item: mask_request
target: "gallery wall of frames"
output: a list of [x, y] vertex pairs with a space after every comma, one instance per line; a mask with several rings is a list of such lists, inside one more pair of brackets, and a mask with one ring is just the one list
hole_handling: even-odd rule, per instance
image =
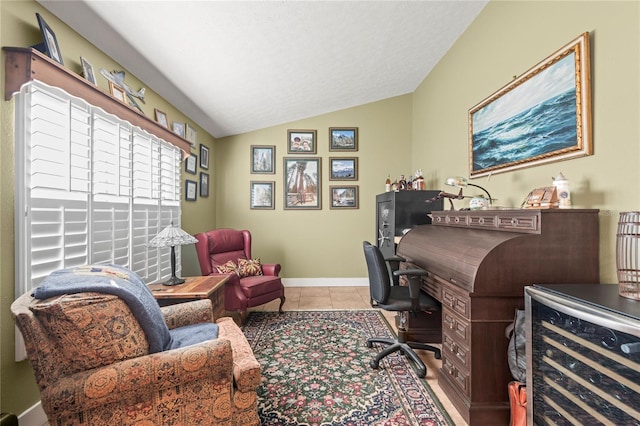
[[[322, 199], [323, 195], [322, 186], [323, 158], [318, 155], [318, 130], [302, 129], [288, 129], [286, 137], [287, 154], [281, 160], [283, 169], [282, 196], [283, 210], [321, 210], [323, 206]], [[329, 186], [328, 201], [330, 209], [359, 209], [358, 185], [352, 183], [358, 181], [358, 157], [353, 154], [358, 151], [358, 127], [329, 127], [328, 132], [328, 148], [332, 155], [325, 160], [329, 180], [336, 183]], [[250, 180], [250, 208], [254, 210], [275, 209], [276, 197], [276, 182], [272, 180]], [[272, 145], [250, 145], [251, 173], [257, 175], [274, 175], [276, 171], [276, 147]]]

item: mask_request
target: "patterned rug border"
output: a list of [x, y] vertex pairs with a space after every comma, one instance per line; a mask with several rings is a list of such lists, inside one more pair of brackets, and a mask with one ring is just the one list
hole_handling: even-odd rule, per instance
[[[306, 313], [353, 313], [357, 314], [364, 313], [374, 313], [379, 318], [391, 337], [397, 337], [392, 325], [380, 310], [376, 309], [307, 309], [303, 310], [290, 310], [286, 311], [281, 315], [303, 315]], [[431, 399], [435, 407], [439, 410], [448, 426], [455, 426], [455, 425], [449, 414], [429, 384], [425, 379], [417, 377], [415, 371], [411, 362], [404, 357], [401, 357], [408, 366], [407, 370], [414, 380], [422, 385]], [[246, 329], [249, 324], [252, 317], [267, 316], [276, 316], [279, 314], [275, 311], [252, 311], [249, 314], [242, 329], [246, 334]], [[249, 342], [253, 349], [254, 343], [248, 336]], [[366, 346], [365, 342], [361, 343]]]

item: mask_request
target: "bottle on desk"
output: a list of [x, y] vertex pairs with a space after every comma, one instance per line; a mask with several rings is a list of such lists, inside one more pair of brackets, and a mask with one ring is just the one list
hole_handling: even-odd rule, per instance
[[390, 192], [392, 188], [391, 189], [392, 184], [390, 179], [390, 175], [388, 174], [386, 179], [385, 186], [385, 192]]
[[416, 174], [416, 176], [413, 182], [413, 189], [416, 190], [423, 190], [425, 189], [425, 185], [424, 180], [421, 169], [417, 169]]
[[398, 190], [406, 190], [407, 188], [407, 182], [404, 175], [400, 175], [400, 177], [398, 181]]

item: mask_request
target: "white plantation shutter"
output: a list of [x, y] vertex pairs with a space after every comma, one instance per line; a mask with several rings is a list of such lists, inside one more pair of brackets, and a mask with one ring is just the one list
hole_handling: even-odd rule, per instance
[[113, 263], [130, 268], [149, 283], [171, 277], [169, 250], [147, 247], [148, 242], [170, 223], [180, 224], [180, 194], [181, 152], [177, 147], [56, 88], [34, 81], [22, 87], [16, 99], [16, 297], [34, 288], [52, 271], [90, 263]]

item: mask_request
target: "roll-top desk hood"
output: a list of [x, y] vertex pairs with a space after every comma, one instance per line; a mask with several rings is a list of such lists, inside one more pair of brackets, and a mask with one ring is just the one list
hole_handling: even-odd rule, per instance
[[470, 425], [509, 424], [509, 410], [507, 383], [513, 379], [508, 368], [507, 355], [508, 340], [505, 336], [505, 329], [512, 320], [516, 309], [524, 309], [524, 287], [532, 284], [557, 283], [599, 283], [599, 227], [598, 210], [577, 209], [519, 210], [441, 211], [432, 213], [432, 224], [419, 226], [411, 230], [399, 241], [397, 253], [408, 260], [404, 268], [415, 264], [431, 273], [423, 281], [423, 290], [442, 302], [442, 337], [443, 361], [439, 379], [442, 388]]

